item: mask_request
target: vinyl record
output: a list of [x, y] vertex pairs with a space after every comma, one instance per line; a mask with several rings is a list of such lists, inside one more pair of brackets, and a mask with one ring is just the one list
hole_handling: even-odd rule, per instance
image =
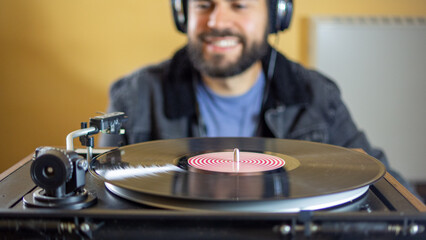
[[368, 186], [382, 177], [386, 170], [381, 162], [365, 154], [348, 149], [331, 145], [303, 141], [262, 138], [187, 138], [183, 139], [152, 141], [118, 148], [96, 157], [91, 163], [91, 173], [105, 181], [105, 185], [111, 192], [130, 200], [158, 207], [183, 210], [280, 212], [294, 212], [302, 210], [315, 210], [335, 206], [358, 198], [368, 190]]

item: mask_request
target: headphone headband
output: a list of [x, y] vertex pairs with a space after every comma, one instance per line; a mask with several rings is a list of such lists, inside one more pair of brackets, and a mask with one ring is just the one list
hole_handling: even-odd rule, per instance
[[[269, 0], [269, 19], [270, 33], [276, 33], [284, 30], [288, 28], [290, 24], [293, 11], [293, 0]], [[188, 0], [171, 0], [172, 11], [174, 20], [177, 30], [185, 34], [187, 30], [187, 14]]]

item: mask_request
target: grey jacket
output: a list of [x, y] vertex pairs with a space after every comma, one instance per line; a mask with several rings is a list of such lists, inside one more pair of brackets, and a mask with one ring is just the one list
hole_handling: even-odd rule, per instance
[[[263, 118], [259, 127], [258, 135], [264, 137], [296, 139], [320, 142], [352, 148], [361, 148], [379, 160], [386, 161], [382, 151], [372, 149], [364, 134], [357, 129], [347, 109], [341, 99], [339, 89], [332, 81], [315, 71], [308, 70], [298, 64], [288, 60], [283, 55], [278, 54], [272, 79], [267, 79], [267, 90], [262, 112]], [[153, 66], [146, 67], [138, 70], [114, 83], [110, 91], [110, 101], [108, 112], [121, 111], [127, 113], [128, 119], [125, 125], [126, 131], [125, 136], [102, 136], [100, 145], [115, 146], [130, 144], [149, 140], [205, 136], [205, 130], [202, 123], [202, 117], [198, 114], [194, 88], [194, 82], [201, 76], [192, 68], [186, 53], [186, 47], [177, 52], [172, 59]], [[262, 60], [264, 71], [267, 72], [269, 61], [269, 54]]]
[[[288, 60], [282, 55], [278, 53], [274, 73], [271, 79], [267, 79], [261, 122], [258, 131], [258, 136], [267, 137], [306, 140], [337, 145], [350, 148], [361, 148], [369, 154], [383, 162], [389, 171], [389, 167], [385, 156], [380, 150], [372, 148], [364, 133], [358, 130], [341, 98], [339, 90], [335, 83], [319, 73], [305, 68], [298, 64]], [[108, 112], [122, 111], [127, 114], [128, 120], [125, 124], [126, 134], [121, 136], [103, 135], [100, 142], [102, 146], [117, 146], [136, 143], [150, 140], [205, 136], [202, 118], [198, 113], [196, 99], [194, 91], [194, 82], [201, 77], [189, 62], [185, 47], [176, 53], [173, 58], [160, 64], [143, 68], [136, 71], [113, 84], [110, 91], [110, 101]], [[263, 69], [266, 74], [272, 49], [270, 47], [269, 54], [262, 59]], [[396, 173], [391, 172], [397, 179], [405, 183]]]

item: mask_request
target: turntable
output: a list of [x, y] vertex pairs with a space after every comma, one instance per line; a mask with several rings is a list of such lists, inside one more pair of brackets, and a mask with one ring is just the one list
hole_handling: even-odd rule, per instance
[[[426, 206], [416, 198], [390, 175], [379, 161], [360, 151], [329, 145], [304, 141], [262, 138], [191, 138], [153, 141], [111, 149], [93, 149], [93, 134], [100, 132], [116, 134], [120, 132], [121, 122], [125, 120], [124, 113], [114, 113], [90, 119], [90, 127], [82, 123], [83, 128], [67, 135], [67, 148], [42, 147], [7, 171], [0, 175], [0, 231], [5, 239], [25, 238], [38, 239], [54, 238], [87, 239], [145, 238], [168, 239], [332, 239], [339, 238], [348, 239], [426, 239]], [[73, 140], [76, 136], [88, 148], [84, 151], [73, 148]]]

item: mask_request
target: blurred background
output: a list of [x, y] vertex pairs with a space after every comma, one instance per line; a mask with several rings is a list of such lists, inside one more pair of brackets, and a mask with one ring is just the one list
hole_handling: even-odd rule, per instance
[[[79, 128], [82, 121], [87, 121], [98, 112], [105, 111], [108, 101], [108, 91], [111, 83], [126, 74], [144, 65], [155, 63], [172, 56], [173, 52], [185, 44], [186, 36], [176, 31], [173, 24], [169, 0], [75, 0], [71, 1], [43, 0], [32, 1], [24, 0], [0, 0], [0, 104], [2, 110], [0, 120], [0, 172], [4, 171], [29, 154], [38, 146], [65, 146], [65, 138], [68, 133]], [[312, 18], [320, 16], [350, 17], [354, 16], [405, 17], [426, 17], [426, 0], [295, 0], [295, 10], [290, 30], [281, 33], [278, 49], [291, 59], [300, 62], [308, 67], [315, 67], [315, 61], [312, 61], [312, 31]], [[425, 142], [412, 142], [418, 148], [425, 148]], [[413, 181], [423, 180], [418, 177], [411, 179], [409, 172], [404, 175]], [[376, 146], [381, 146], [381, 142], [374, 142]], [[383, 130], [382, 134], [386, 137], [387, 131]]]

